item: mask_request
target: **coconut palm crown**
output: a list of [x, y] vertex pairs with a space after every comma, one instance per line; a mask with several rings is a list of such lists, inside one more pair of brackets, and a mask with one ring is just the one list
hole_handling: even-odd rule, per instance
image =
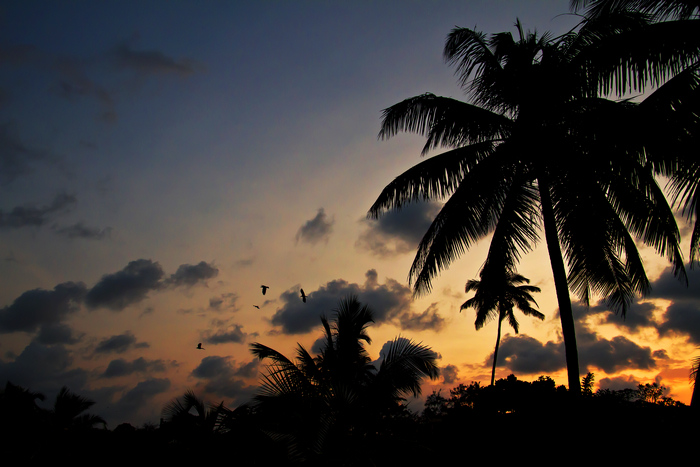
[[[580, 394], [577, 347], [569, 288], [587, 305], [592, 296], [603, 297], [611, 307], [624, 315], [635, 296], [648, 293], [650, 286], [634, 238], [670, 259], [677, 276], [685, 278], [679, 233], [673, 213], [654, 176], [668, 164], [667, 152], [688, 147], [687, 128], [668, 124], [674, 111], [658, 112], [665, 105], [663, 87], [640, 103], [605, 98], [603, 93], [619, 81], [631, 76], [639, 83], [642, 79], [625, 71], [628, 63], [615, 56], [619, 47], [606, 54], [605, 43], [615, 43], [621, 31], [642, 27], [644, 16], [624, 15], [583, 20], [579, 27], [559, 37], [525, 31], [517, 21], [517, 39], [509, 31], [488, 36], [474, 29], [456, 28], [448, 35], [444, 51], [445, 60], [454, 67], [470, 103], [426, 93], [403, 101], [384, 110], [379, 138], [386, 139], [404, 131], [426, 135], [423, 155], [439, 147], [449, 151], [430, 157], [395, 178], [381, 193], [367, 214], [374, 218], [411, 202], [440, 199], [445, 203], [421, 241], [408, 276], [417, 296], [430, 292], [433, 279], [484, 236], [493, 235], [486, 266], [513, 271], [522, 255], [533, 249], [544, 232], [555, 283], [565, 345], [570, 391]], [[692, 61], [693, 52], [688, 45], [656, 63], [656, 70]]]

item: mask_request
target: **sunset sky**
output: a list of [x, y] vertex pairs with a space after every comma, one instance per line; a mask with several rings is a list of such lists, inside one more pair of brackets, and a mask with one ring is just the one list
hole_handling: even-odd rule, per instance
[[[331, 315], [340, 298], [353, 294], [376, 311], [370, 354], [377, 360], [384, 345], [399, 335], [428, 345], [438, 354], [442, 377], [425, 385], [423, 396], [476, 380], [488, 385], [497, 323], [475, 331], [473, 310], [460, 311], [466, 281], [477, 278], [489, 244], [486, 238], [441, 274], [429, 295], [414, 300], [406, 279], [417, 245], [440, 204], [418, 204], [372, 222], [366, 213], [386, 183], [419, 161], [424, 138], [404, 133], [385, 142], [377, 139], [383, 108], [424, 92], [464, 99], [453, 70], [441, 59], [445, 36], [457, 25], [489, 32], [513, 31], [518, 17], [526, 29], [562, 34], [579, 21], [568, 14], [567, 1], [316, 1], [148, 1], [0, 1], [0, 368], [0, 385], [7, 380], [53, 398], [63, 385], [98, 402], [90, 411], [106, 418], [111, 429], [120, 423], [158, 422], [163, 404], [191, 389], [209, 401], [236, 407], [252, 398], [263, 367], [249, 352], [249, 343], [260, 342], [293, 357], [297, 341], [310, 349], [321, 333], [319, 315]], [[634, 305], [624, 320], [601, 306], [575, 307], [581, 372], [594, 371], [597, 387], [619, 389], [657, 381], [671, 388], [670, 397], [690, 403], [689, 369], [700, 342], [700, 271], [689, 270], [690, 287], [681, 285], [654, 251], [642, 247], [653, 295]], [[516, 312], [521, 326], [518, 336], [504, 323], [497, 378], [513, 374], [529, 382], [544, 374], [567, 383], [560, 324], [546, 248], [542, 245], [523, 259], [518, 271], [543, 290], [535, 298], [546, 321], [536, 321]], [[681, 221], [684, 255], [688, 255], [685, 220]], [[309, 297], [306, 304], [299, 297], [301, 287]], [[271, 287], [263, 297], [260, 285]], [[419, 400], [409, 406], [420, 411]]]

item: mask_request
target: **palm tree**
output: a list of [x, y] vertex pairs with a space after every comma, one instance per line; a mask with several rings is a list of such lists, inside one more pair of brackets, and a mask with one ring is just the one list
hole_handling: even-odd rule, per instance
[[498, 322], [498, 327], [496, 343], [494, 353], [491, 380], [491, 385], [494, 386], [498, 351], [501, 337], [501, 327], [503, 320], [507, 318], [516, 335], [519, 331], [519, 324], [513, 312], [515, 307], [519, 308], [525, 315], [532, 316], [544, 321], [545, 316], [534, 308], [531, 304], [537, 305], [531, 294], [541, 291], [538, 287], [528, 285], [530, 280], [519, 274], [508, 271], [496, 271], [492, 274], [488, 274], [488, 270], [482, 268], [481, 275], [481, 280], [471, 280], [466, 283], [465, 292], [475, 291], [475, 296], [464, 302], [460, 309], [474, 308], [476, 312], [475, 329], [479, 330], [497, 314]]
[[[602, 52], [599, 45], [612, 40], [631, 23], [606, 18], [584, 20], [578, 28], [555, 39], [549, 34], [526, 33], [517, 21], [518, 40], [506, 31], [489, 37], [473, 29], [455, 28], [448, 36], [444, 51], [445, 60], [456, 66], [460, 82], [472, 99], [472, 104], [424, 93], [384, 109], [380, 135], [384, 140], [402, 131], [419, 133], [428, 137], [422, 154], [440, 146], [452, 149], [415, 165], [386, 186], [367, 214], [375, 219], [388, 210], [399, 209], [406, 203], [434, 199], [447, 199], [420, 243], [408, 276], [417, 296], [431, 291], [431, 279], [480, 239], [493, 233], [487, 265], [513, 270], [521, 256], [537, 245], [541, 221], [554, 278], [562, 327], [570, 392], [580, 396], [577, 344], [569, 288], [587, 305], [592, 294], [602, 296], [610, 306], [624, 314], [635, 295], [649, 292], [649, 283], [633, 235], [671, 260], [676, 274], [685, 277], [679, 234], [673, 214], [654, 176], [654, 161], [647, 158], [649, 150], [663, 152], [660, 145], [651, 147], [658, 123], [654, 105], [605, 99], [600, 91], [621, 69], [607, 66], [614, 61]], [[603, 57], [604, 66], [597, 67], [598, 56]]]
[[[617, 66], [622, 62], [624, 75], [615, 82], [615, 92], [619, 95], [632, 92], [641, 91], [650, 86], [659, 88], [646, 102], [658, 116], [655, 123], [663, 123], [665, 127], [649, 133], [665, 135], [656, 143], [664, 149], [649, 153], [658, 172], [670, 179], [671, 194], [674, 205], [679, 206], [689, 221], [695, 220], [690, 245], [690, 260], [692, 265], [700, 253], [700, 166], [697, 158], [698, 130], [700, 123], [700, 47], [697, 40], [697, 32], [700, 27], [700, 0], [570, 0], [571, 11], [584, 10], [586, 15], [591, 18], [648, 16], [651, 21], [641, 21], [633, 27], [620, 32], [616, 40], [604, 44], [607, 49], [616, 49], [617, 63], [607, 66]], [[607, 88], [612, 83], [606, 82], [603, 86]]]
[[221, 420], [227, 410], [224, 406], [223, 401], [218, 405], [209, 405], [202, 399], [196, 396], [192, 390], [187, 390], [181, 398], [176, 398], [171, 401], [163, 408], [162, 412], [163, 420], [168, 428], [174, 432], [175, 437], [182, 438], [191, 438], [194, 436], [207, 436], [222, 430]]
[[90, 429], [99, 423], [106, 427], [106, 422], [102, 417], [84, 412], [94, 405], [95, 401], [72, 392], [64, 385], [60, 390], [56, 397], [51, 415], [52, 421], [57, 428], [62, 430], [79, 429]]
[[372, 343], [366, 329], [373, 321], [373, 313], [369, 307], [360, 303], [355, 296], [341, 300], [332, 320], [321, 318], [324, 330], [323, 345], [319, 354], [314, 357], [299, 343], [294, 361], [270, 347], [255, 342], [251, 346], [252, 353], [260, 359], [270, 359], [259, 393], [255, 397], [255, 411], [265, 420], [266, 430], [275, 439], [288, 442], [290, 456], [305, 460], [325, 453], [339, 455], [339, 449], [349, 450], [356, 446], [347, 441], [353, 436], [356, 441], [378, 432], [376, 424], [381, 417], [385, 416], [410, 394], [417, 395], [421, 393], [421, 382], [426, 378], [438, 378], [436, 355], [427, 347], [404, 338], [397, 338], [392, 342], [378, 369], [372, 362], [365, 345]]

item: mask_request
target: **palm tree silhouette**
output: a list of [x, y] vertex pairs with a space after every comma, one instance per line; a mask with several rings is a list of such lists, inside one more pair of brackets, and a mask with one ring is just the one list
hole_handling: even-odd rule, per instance
[[62, 430], [77, 429], [87, 429], [92, 428], [99, 423], [106, 427], [106, 422], [102, 417], [84, 412], [94, 405], [95, 401], [72, 392], [64, 385], [57, 394], [51, 414], [51, 418], [54, 424], [57, 428]]
[[187, 390], [181, 398], [176, 398], [166, 404], [162, 410], [162, 414], [163, 420], [172, 432], [174, 437], [184, 439], [189, 442], [194, 437], [208, 436], [221, 430], [222, 426], [221, 419], [228, 412], [222, 401], [219, 405], [209, 405], [202, 399], [196, 396], [192, 390]]
[[[592, 294], [602, 296], [612, 308], [624, 314], [635, 295], [648, 293], [650, 286], [633, 235], [671, 260], [676, 274], [685, 278], [679, 234], [673, 214], [653, 174], [654, 160], [646, 159], [653, 142], [642, 133], [657, 134], [653, 125], [659, 124], [655, 105], [605, 99], [600, 88], [621, 70], [613, 66], [602, 45], [613, 40], [625, 26], [606, 18], [584, 20], [579, 27], [558, 38], [525, 31], [517, 21], [518, 40], [507, 31], [489, 36], [468, 28], [455, 28], [448, 36], [444, 51], [445, 60], [456, 66], [460, 81], [473, 103], [427, 94], [409, 98], [384, 110], [380, 138], [387, 139], [402, 131], [419, 133], [428, 137], [422, 154], [439, 147], [453, 148], [418, 164], [387, 184], [367, 214], [375, 219], [388, 210], [401, 209], [405, 203], [446, 198], [445, 204], [422, 239], [408, 276], [417, 296], [430, 292], [433, 278], [480, 239], [493, 233], [487, 264], [493, 269], [514, 270], [522, 254], [531, 250], [539, 240], [539, 228], [543, 228], [553, 274], [562, 327], [570, 393], [580, 396], [578, 354], [569, 287], [587, 305]], [[604, 66], [596, 67], [599, 55], [605, 58]]]
[[409, 394], [421, 394], [421, 382], [426, 378], [437, 378], [436, 354], [427, 347], [404, 338], [398, 338], [392, 341], [378, 368], [373, 364], [365, 345], [372, 342], [366, 330], [373, 321], [373, 312], [354, 297], [341, 300], [332, 320], [321, 318], [324, 330], [323, 343], [320, 353], [314, 357], [302, 345], [298, 344], [295, 360], [290, 359], [274, 349], [259, 343], [251, 343], [251, 352], [260, 359], [270, 360], [258, 394], [254, 397], [256, 413], [265, 421], [267, 431], [274, 439], [287, 442], [290, 457], [303, 461], [323, 455], [326, 462], [332, 456], [342, 456], [357, 447], [349, 439], [363, 440], [377, 432], [377, 423]]
[[496, 365], [501, 333], [501, 327], [503, 320], [507, 318], [516, 335], [519, 331], [519, 324], [512, 310], [517, 307], [526, 315], [535, 317], [542, 320], [546, 317], [530, 305], [537, 305], [531, 294], [541, 291], [538, 287], [528, 285], [530, 280], [519, 274], [507, 271], [496, 271], [492, 274], [485, 273], [486, 269], [481, 270], [481, 280], [469, 280], [465, 287], [465, 292], [475, 291], [475, 295], [463, 303], [460, 309], [474, 308], [476, 312], [475, 326], [477, 330], [481, 329], [486, 323], [494, 318], [498, 318], [498, 327], [496, 343], [494, 353], [491, 380], [491, 385], [494, 386]]

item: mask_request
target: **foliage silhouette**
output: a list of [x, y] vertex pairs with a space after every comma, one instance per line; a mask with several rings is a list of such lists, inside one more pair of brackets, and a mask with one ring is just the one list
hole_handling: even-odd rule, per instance
[[507, 318], [516, 335], [519, 331], [519, 324], [512, 310], [517, 306], [525, 315], [532, 316], [544, 321], [545, 316], [531, 306], [536, 303], [531, 294], [541, 291], [537, 286], [519, 285], [524, 283], [529, 284], [529, 279], [516, 273], [505, 270], [492, 270], [482, 269], [480, 274], [481, 280], [470, 280], [465, 287], [465, 292], [475, 291], [475, 295], [461, 305], [461, 309], [474, 308], [476, 312], [475, 326], [477, 330], [481, 329], [487, 321], [497, 318], [498, 322], [497, 336], [493, 359], [491, 379], [491, 385], [494, 385], [502, 321]]
[[54, 425], [61, 430], [78, 429], [89, 429], [94, 427], [99, 424], [106, 428], [106, 422], [102, 417], [84, 412], [95, 404], [93, 400], [79, 395], [72, 392], [64, 385], [60, 390], [56, 397], [51, 415], [51, 419]]
[[319, 354], [314, 357], [299, 343], [294, 362], [275, 350], [260, 343], [251, 344], [251, 351], [257, 358], [270, 360], [259, 392], [255, 397], [254, 405], [264, 429], [272, 438], [285, 444], [291, 458], [305, 462], [329, 462], [333, 459], [351, 459], [367, 451], [378, 438], [389, 439], [395, 421], [409, 416], [402, 402], [405, 396], [421, 394], [421, 381], [427, 378], [437, 378], [436, 354], [427, 347], [404, 338], [397, 338], [391, 343], [378, 368], [372, 362], [364, 345], [372, 342], [366, 330], [373, 321], [373, 312], [354, 297], [342, 299], [332, 320], [321, 318], [324, 330], [323, 345]]
[[[409, 274], [416, 295], [430, 292], [432, 278], [484, 236], [494, 234], [484, 268], [513, 270], [523, 253], [530, 251], [538, 241], [541, 220], [552, 268], [566, 352], [568, 382], [573, 394], [580, 395], [577, 347], [569, 288], [587, 305], [592, 294], [602, 296], [612, 308], [625, 314], [635, 295], [649, 292], [649, 283], [633, 235], [671, 260], [677, 276], [685, 278], [679, 232], [672, 212], [653, 174], [664, 170], [674, 151], [682, 146], [688, 125], [675, 125], [688, 112], [668, 110], [664, 85], [641, 103], [604, 98], [618, 80], [634, 79], [638, 88], [643, 80], [627, 68], [639, 65], [618, 42], [623, 33], [646, 25], [645, 18], [620, 15], [584, 19], [577, 28], [559, 37], [526, 32], [517, 21], [518, 40], [507, 32], [487, 36], [476, 30], [456, 27], [448, 36], [444, 51], [445, 60], [456, 66], [459, 79], [473, 103], [427, 94], [410, 98], [384, 110], [380, 138], [387, 139], [402, 131], [419, 133], [428, 137], [422, 154], [439, 147], [452, 148], [412, 167], [386, 186], [369, 211], [369, 217], [377, 217], [388, 210], [399, 209], [406, 203], [432, 199], [448, 199], [421, 241]], [[640, 74], [657, 76], [675, 72], [678, 64], [690, 64], [690, 57], [662, 56]], [[677, 144], [660, 144], [675, 137], [682, 141]]]

